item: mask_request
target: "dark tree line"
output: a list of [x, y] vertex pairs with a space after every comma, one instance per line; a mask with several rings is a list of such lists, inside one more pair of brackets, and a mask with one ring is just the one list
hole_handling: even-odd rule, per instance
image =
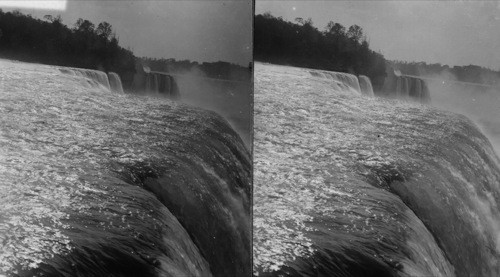
[[16, 11], [12, 12], [3, 12], [0, 8], [0, 58], [3, 58], [54, 65], [93, 69], [116, 72], [120, 75], [124, 88], [131, 88], [136, 69], [142, 70], [141, 65], [148, 65], [152, 70], [176, 73], [190, 72], [195, 69], [201, 71], [203, 76], [212, 78], [251, 81], [251, 72], [249, 68], [225, 62], [205, 63], [192, 62], [188, 60], [177, 61], [173, 59], [163, 59], [141, 58], [135, 57], [131, 50], [122, 48], [110, 24], [106, 22], [102, 22], [96, 25], [88, 20], [79, 18], [73, 26], [69, 27], [63, 24], [60, 16], [45, 15], [43, 20]]
[[338, 23], [330, 21], [323, 32], [313, 26], [311, 19], [296, 18], [294, 23], [286, 21], [279, 17], [277, 18], [268, 13], [262, 15], [256, 15], [254, 23], [254, 56], [255, 60], [267, 62], [350, 73], [358, 75], [365, 75], [371, 78], [374, 88], [381, 88], [386, 74], [384, 57], [380, 54], [371, 50], [361, 27], [354, 25], [347, 28]]
[[139, 59], [141, 63], [150, 67], [154, 71], [158, 71], [167, 72], [175, 74], [200, 73], [205, 77], [220, 79], [244, 81], [250, 81], [252, 76], [252, 70], [248, 67], [244, 67], [239, 65], [221, 61], [209, 63], [207, 62], [199, 63], [195, 61], [186, 60], [164, 59], [144, 58]]
[[48, 15], [43, 20], [34, 18], [29, 15], [25, 15], [17, 11], [11, 12], [3, 12], [0, 8], [0, 57], [19, 60], [46, 64], [103, 70], [107, 72], [112, 71], [119, 74], [125, 87], [131, 84], [135, 70], [135, 58], [132, 52], [119, 46], [118, 40], [113, 32], [111, 24], [102, 21], [96, 26], [88, 20], [80, 19], [71, 28], [63, 24], [61, 18]]
[[400, 70], [403, 74], [425, 76], [423, 75], [433, 76], [445, 74], [451, 74], [459, 81], [477, 83], [500, 86], [500, 71], [496, 71], [486, 68], [474, 65], [460, 66], [455, 66], [451, 67], [447, 65], [442, 65], [438, 63], [432, 64], [428, 64], [424, 62], [415, 62], [393, 61], [392, 64], [394, 68]]

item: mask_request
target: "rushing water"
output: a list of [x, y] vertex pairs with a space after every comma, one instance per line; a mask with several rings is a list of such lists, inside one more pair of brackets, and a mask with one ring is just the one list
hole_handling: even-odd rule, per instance
[[406, 100], [417, 101], [427, 103], [431, 101], [430, 93], [427, 82], [423, 79], [417, 76], [401, 75], [398, 71], [398, 75], [392, 74], [388, 74], [384, 81], [384, 85], [382, 91], [379, 92], [382, 96]]
[[179, 90], [175, 78], [167, 74], [159, 72], [148, 72], [145, 77], [145, 89], [147, 93], [162, 94], [167, 96], [173, 99], [179, 98]]
[[256, 64], [255, 71], [254, 195], [254, 275], [264, 276], [500, 276], [500, 162], [488, 140], [470, 120], [463, 116], [438, 110], [426, 105], [398, 100], [367, 97], [339, 85], [308, 69]]
[[359, 75], [358, 78], [360, 86], [361, 92], [366, 95], [370, 96], [374, 96], [374, 93], [370, 78], [369, 80], [369, 77], [363, 75]]
[[121, 81], [121, 80], [118, 74], [113, 72], [109, 72], [108, 75], [110, 86], [111, 91], [119, 93], [124, 93], [123, 88]]
[[250, 155], [240, 138], [223, 118], [214, 113], [190, 107], [162, 98], [113, 93], [103, 84], [105, 73], [0, 60], [0, 247], [0, 275], [15, 276], [240, 276], [250, 273], [250, 188], [251, 164]]
[[331, 80], [330, 84], [335, 87], [332, 89], [339, 90], [350, 91], [354, 93], [362, 93], [359, 82], [357, 77], [351, 74], [339, 72], [324, 71], [316, 70], [311, 70], [310, 73], [313, 76], [320, 78], [325, 78]]

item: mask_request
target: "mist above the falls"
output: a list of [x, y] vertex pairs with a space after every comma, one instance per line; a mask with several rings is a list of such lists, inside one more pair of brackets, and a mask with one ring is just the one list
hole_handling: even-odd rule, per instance
[[194, 68], [188, 71], [180, 71], [171, 74], [176, 78], [179, 88], [181, 101], [187, 104], [214, 111], [223, 116], [240, 136], [249, 150], [251, 143], [252, 117], [252, 105], [253, 101], [252, 84], [250, 77], [247, 81], [234, 81], [240, 76], [233, 76], [231, 71], [229, 75], [231, 80], [209, 78], [201, 69]]
[[[431, 105], [446, 110], [462, 114], [474, 121], [481, 130], [488, 138], [492, 144], [498, 156], [500, 156], [500, 87], [488, 85], [470, 83], [457, 81], [456, 76], [450, 72], [444, 71], [440, 74], [430, 75], [426, 76], [426, 81], [429, 87], [431, 95]], [[494, 80], [492, 76], [486, 75], [480, 78], [487, 83], [500, 83], [500, 79]]]

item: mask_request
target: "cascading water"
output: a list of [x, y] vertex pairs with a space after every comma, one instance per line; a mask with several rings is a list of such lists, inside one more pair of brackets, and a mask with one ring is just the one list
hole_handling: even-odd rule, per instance
[[402, 85], [401, 87], [401, 91], [398, 93], [401, 97], [406, 98], [409, 96], [409, 89], [408, 82], [408, 78], [402, 77], [400, 76], [401, 80]]
[[419, 77], [415, 76], [401, 75], [400, 73], [396, 75], [394, 74], [389, 74], [385, 80], [383, 88], [381, 92], [383, 96], [399, 98], [404, 99], [412, 99], [421, 102], [426, 103], [431, 101], [429, 90], [425, 80]]
[[121, 81], [121, 80], [118, 74], [113, 72], [109, 72], [108, 75], [110, 86], [110, 87], [113, 92], [124, 93], [123, 88]]
[[360, 94], [361, 90], [359, 82], [357, 77], [351, 74], [339, 72], [323, 71], [316, 70], [314, 71], [310, 71], [310, 74], [313, 76], [332, 80], [334, 81], [333, 85], [337, 88], [337, 87], [345, 90], [349, 90], [358, 94]]
[[158, 86], [158, 91], [168, 92], [169, 91], [173, 89], [171, 89], [172, 83], [171, 79], [172, 77], [170, 76], [166, 76], [168, 77], [160, 78]]
[[159, 85], [158, 76], [157, 74], [153, 74], [153, 86], [154, 92], [159, 92]]
[[[176, 81], [174, 77], [165, 73], [155, 72], [144, 73], [144, 88], [147, 93], [160, 94], [168, 96], [172, 99], [177, 99], [180, 97], [178, 87]], [[136, 90], [141, 90], [141, 81], [135, 81]]]
[[90, 86], [96, 86], [100, 85], [109, 90], [111, 89], [108, 77], [105, 72], [100, 71], [96, 70], [78, 68], [64, 67], [60, 67], [59, 70], [61, 72], [69, 75], [81, 77], [85, 77], [87, 82]]
[[[400, 97], [401, 96], [402, 88], [402, 78], [397, 77], [395, 81], [396, 87], [395, 85], [394, 94], [396, 97]], [[384, 91], [388, 91], [386, 88]]]
[[[462, 116], [434, 109], [425, 105], [382, 98], [366, 98], [335, 87], [318, 79], [312, 70], [256, 63], [255, 68], [254, 193], [254, 275], [263, 276], [500, 276], [500, 161], [486, 138], [471, 121]], [[426, 83], [416, 78], [408, 78], [408, 91], [410, 96]], [[406, 80], [400, 78], [401, 88]]]
[[374, 93], [371, 81], [370, 81], [369, 77], [363, 75], [359, 75], [358, 78], [361, 92], [366, 95], [373, 96], [374, 96]]
[[414, 89], [410, 92], [410, 95], [413, 95], [415, 98], [420, 99], [422, 96], [423, 87], [422, 85], [423, 81], [421, 80], [417, 80], [414, 85]]
[[100, 93], [106, 90], [103, 86], [86, 87], [86, 74], [62, 74], [56, 67], [0, 60], [0, 119], [0, 203], [0, 275], [11, 276], [243, 276], [251, 273], [250, 200], [251, 157], [239, 137], [223, 118], [214, 113], [186, 106], [169, 100], [126, 94]]

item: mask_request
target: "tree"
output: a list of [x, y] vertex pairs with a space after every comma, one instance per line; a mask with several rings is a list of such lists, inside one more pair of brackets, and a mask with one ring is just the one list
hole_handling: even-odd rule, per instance
[[335, 22], [331, 21], [327, 24], [326, 28], [326, 32], [329, 34], [335, 35], [338, 36], [344, 36], [345, 34], [345, 27], [342, 25], [338, 23], [333, 23]]
[[83, 20], [82, 18], [79, 18], [75, 24], [75, 30], [86, 33], [93, 33], [94, 31], [95, 25], [91, 22], [87, 20]]
[[264, 18], [269, 19], [274, 18], [269, 11], [268, 11], [264, 13], [263, 16]]
[[282, 20], [267, 13], [267, 14], [255, 16], [254, 41], [254, 54], [255, 60], [296, 66], [362, 74], [371, 77], [374, 87], [381, 87], [385, 73], [385, 59], [381, 56], [369, 49], [369, 44], [364, 38], [362, 29], [358, 25], [351, 26], [348, 30], [340, 24], [330, 21], [322, 32], [315, 28], [310, 19], [296, 18], [294, 23]]
[[51, 15], [46, 15], [45, 14], [44, 19], [52, 23], [59, 24], [63, 23], [62, 22], [61, 16], [59, 15], [55, 17], [54, 17]]
[[312, 27], [313, 23], [312, 19], [310, 18], [308, 18], [304, 23], [304, 25], [307, 25]]
[[100, 22], [96, 30], [97, 35], [107, 39], [111, 36], [112, 32], [112, 25], [106, 22]]
[[361, 27], [357, 25], [353, 25], [351, 26], [350, 26], [347, 32], [347, 36], [353, 40], [357, 42], [360, 42], [363, 37], [363, 32]]

